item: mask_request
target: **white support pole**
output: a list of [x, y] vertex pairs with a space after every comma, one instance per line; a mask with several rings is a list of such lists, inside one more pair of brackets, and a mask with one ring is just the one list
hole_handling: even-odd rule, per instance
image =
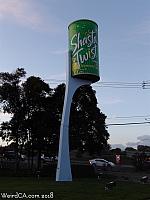
[[70, 75], [69, 78], [67, 85], [66, 83], [66, 88], [64, 105], [62, 119], [60, 131], [59, 151], [58, 157], [58, 161], [56, 175], [56, 181], [72, 181], [72, 177], [70, 160], [69, 149], [69, 126], [70, 110], [73, 96], [75, 92], [80, 86], [84, 85], [88, 85], [92, 83], [91, 81], [74, 78], [73, 79]]

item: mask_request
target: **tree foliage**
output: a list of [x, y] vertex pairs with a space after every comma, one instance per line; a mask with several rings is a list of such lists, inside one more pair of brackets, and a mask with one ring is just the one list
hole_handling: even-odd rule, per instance
[[88, 86], [83, 86], [78, 89], [74, 95], [72, 104], [70, 122], [71, 122], [70, 133], [71, 148], [73, 149], [77, 149], [82, 152], [87, 151], [91, 154], [96, 153], [100, 153], [102, 149], [106, 148], [107, 146], [107, 141], [109, 137], [109, 135], [106, 128], [105, 121], [106, 117], [100, 110], [97, 106], [97, 100], [95, 95], [95, 91], [93, 90], [91, 86], [87, 85]]
[[[23, 81], [22, 78], [25, 78], [26, 73], [24, 69], [18, 68], [15, 72], [11, 73], [5, 72], [0, 73], [0, 108], [2, 112], [11, 114], [10, 121], [1, 123], [0, 136], [3, 140], [12, 141], [16, 144], [16, 155], [23, 147], [27, 150], [29, 156], [34, 154], [35, 151], [38, 152], [38, 167], [40, 167], [41, 152], [47, 152], [55, 155], [58, 153], [59, 135], [64, 100], [65, 90], [65, 84], [60, 84], [54, 89], [50, 88], [49, 84], [45, 83], [41, 78], [32, 76]], [[106, 117], [97, 106], [97, 100], [94, 91], [91, 86], [81, 86], [76, 92], [73, 98], [71, 109], [69, 133], [70, 139], [70, 150], [76, 149], [81, 152], [87, 151], [91, 154], [96, 153], [100, 153], [102, 149], [106, 148], [108, 146], [107, 141], [109, 136], [105, 122]]]

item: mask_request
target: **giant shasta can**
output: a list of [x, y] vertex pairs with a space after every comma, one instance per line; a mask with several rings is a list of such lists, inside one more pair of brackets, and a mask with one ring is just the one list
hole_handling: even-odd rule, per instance
[[69, 36], [69, 67], [71, 67], [71, 75], [72, 77], [77, 78], [89, 80], [93, 82], [96, 82], [100, 79], [99, 74], [99, 63], [98, 34], [98, 25], [93, 21], [85, 19], [81, 19], [74, 22], [70, 24], [68, 28]]

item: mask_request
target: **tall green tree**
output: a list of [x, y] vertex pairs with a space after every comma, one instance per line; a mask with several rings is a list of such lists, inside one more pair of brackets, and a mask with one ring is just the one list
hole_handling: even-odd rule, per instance
[[11, 120], [8, 122], [2, 123], [1, 128], [1, 135], [3, 139], [12, 140], [15, 142], [16, 146], [15, 148], [16, 152], [16, 156], [17, 162], [16, 161], [17, 166], [16, 167], [17, 169], [19, 164], [18, 159], [19, 145], [23, 140], [24, 132], [25, 130], [23, 125], [24, 123], [24, 113], [25, 111], [23, 105], [22, 91], [21, 84], [21, 79], [24, 78], [26, 73], [23, 68], [17, 68], [15, 72], [11, 73], [5, 72], [0, 73], [0, 108], [2, 112], [7, 113], [11, 115]]
[[70, 122], [71, 122], [70, 133], [71, 148], [73, 149], [77, 149], [82, 152], [87, 151], [91, 154], [97, 153], [100, 154], [100, 152], [104, 149], [108, 147], [107, 141], [109, 137], [109, 134], [106, 127], [105, 122], [106, 117], [100, 110], [97, 106], [98, 103], [96, 97], [95, 92], [92, 88], [91, 86], [87, 85], [88, 86], [83, 86], [78, 89], [74, 95], [72, 104]]
[[33, 164], [33, 156], [34, 150], [38, 150], [38, 169], [40, 169], [41, 163], [41, 152], [45, 145], [45, 143], [51, 136], [50, 137], [51, 127], [51, 118], [52, 120], [50, 109], [52, 90], [47, 83], [46, 83], [38, 77], [37, 77], [32, 76], [27, 79], [23, 85], [24, 97], [25, 102], [26, 117], [25, 115], [26, 121], [26, 128], [28, 133], [28, 137], [29, 151], [31, 150], [32, 160], [32, 166]]
[[[78, 89], [74, 95], [72, 105], [71, 104], [70, 121], [69, 133], [70, 141], [70, 150], [76, 149], [80, 152], [86, 151], [92, 154], [96, 153], [100, 154], [101, 151], [109, 147], [107, 141], [109, 137], [109, 134], [106, 127], [105, 122], [106, 117], [100, 110], [97, 105], [99, 105], [98, 104], [95, 93], [91, 86], [83, 86]], [[54, 94], [55, 96], [55, 100], [57, 108], [57, 116], [59, 117], [59, 121], [61, 121], [62, 112], [64, 99], [65, 89], [65, 85], [63, 84], [57, 87]]]
[[[40, 169], [41, 157], [41, 150], [45, 147], [44, 143], [49, 143], [50, 139], [50, 133], [52, 133], [51, 124], [53, 118], [50, 111], [52, 106], [51, 107], [52, 100], [51, 102], [52, 89], [50, 89], [49, 85], [42, 80], [38, 77], [31, 76], [25, 81], [21, 83], [21, 78], [25, 77], [26, 72], [22, 69], [18, 69], [13, 73], [0, 73], [0, 82], [1, 80], [0, 89], [0, 99], [1, 111], [11, 114], [11, 118], [10, 121], [1, 124], [1, 131], [0, 131], [2, 139], [9, 141], [13, 141], [16, 145], [15, 151], [16, 153], [16, 157], [18, 157], [19, 147], [25, 146], [28, 147], [29, 155], [32, 155], [32, 159], [35, 150], [38, 151], [38, 163], [37, 165]], [[33, 158], [32, 163], [33, 165]], [[17, 166], [18, 169], [18, 163]]]

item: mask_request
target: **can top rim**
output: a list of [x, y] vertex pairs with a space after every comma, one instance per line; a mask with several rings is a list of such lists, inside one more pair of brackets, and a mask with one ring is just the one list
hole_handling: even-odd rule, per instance
[[81, 21], [88, 21], [93, 23], [98, 27], [97, 23], [92, 20], [86, 19], [78, 19], [80, 20], [76, 20], [69, 24], [68, 28], [68, 30], [70, 26], [74, 23]]

